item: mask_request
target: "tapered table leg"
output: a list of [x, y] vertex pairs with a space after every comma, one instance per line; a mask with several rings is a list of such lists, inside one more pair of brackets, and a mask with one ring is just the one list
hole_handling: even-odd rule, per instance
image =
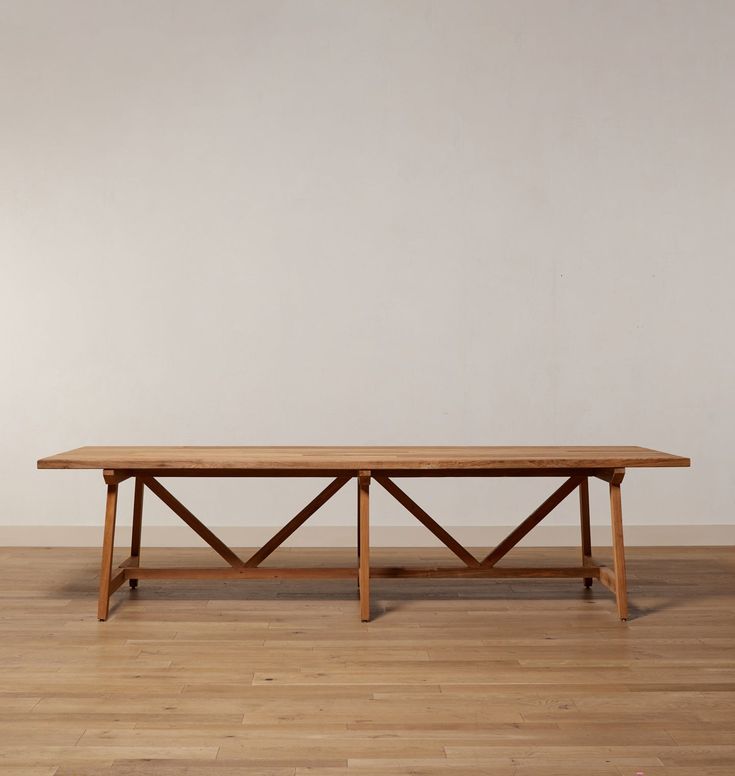
[[98, 608], [98, 620], [106, 620], [109, 612], [109, 601], [111, 584], [112, 566], [118, 487], [117, 483], [108, 483], [107, 488], [105, 522], [101, 563]]
[[[591, 555], [591, 537], [588, 478], [586, 478], [579, 484], [579, 493], [580, 515], [581, 537], [582, 565], [587, 565], [588, 559]], [[592, 586], [593, 578], [584, 577], [584, 586], [589, 589]]]
[[370, 593], [369, 538], [369, 498], [370, 472], [360, 471], [358, 479], [358, 521], [359, 543], [359, 571], [360, 615], [361, 621], [366, 622], [370, 620]]
[[615, 577], [615, 590], [618, 613], [621, 620], [627, 620], [628, 616], [627, 590], [622, 515], [621, 488], [620, 483], [610, 482], [610, 495], [613, 553]]
[[[131, 565], [139, 566], [141, 539], [144, 486], [143, 480], [139, 477], [135, 477], [135, 482], [132, 529], [131, 538]], [[129, 584], [130, 588], [135, 589], [138, 584], [138, 579], [130, 579]]]

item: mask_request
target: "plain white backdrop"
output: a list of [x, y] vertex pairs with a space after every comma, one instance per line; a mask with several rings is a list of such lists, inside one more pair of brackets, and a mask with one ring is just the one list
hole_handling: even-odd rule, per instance
[[[735, 7], [729, 2], [555, 0], [551, 2], [204, 1], [128, 2], [0, 0], [0, 523], [7, 527], [100, 525], [104, 491], [99, 473], [37, 472], [36, 458], [83, 444], [264, 444], [315, 443], [639, 444], [693, 457], [692, 470], [631, 471], [623, 488], [626, 525], [735, 525], [733, 303], [735, 283]], [[222, 526], [274, 526], [283, 522], [322, 486], [319, 482], [247, 481], [172, 482], [172, 490], [209, 524]], [[406, 489], [447, 526], [508, 526], [536, 506], [550, 483], [462, 480], [406, 483]], [[354, 490], [349, 488], [316, 517], [324, 526], [354, 523]], [[411, 521], [376, 488], [373, 522], [400, 526]], [[594, 523], [608, 523], [603, 484], [593, 492]], [[552, 518], [558, 525], [577, 521], [573, 501]], [[149, 499], [148, 523], [174, 522]]]

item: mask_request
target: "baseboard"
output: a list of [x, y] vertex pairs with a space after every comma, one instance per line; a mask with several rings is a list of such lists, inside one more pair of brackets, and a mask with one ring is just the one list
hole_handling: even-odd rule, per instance
[[[625, 538], [627, 546], [735, 546], [735, 524], [688, 524], [684, 525], [625, 525]], [[59, 525], [55, 526], [27, 525], [23, 526], [0, 526], [0, 546], [79, 547], [97, 547], [101, 545], [102, 526]], [[307, 525], [302, 527], [286, 542], [285, 546], [318, 547], [355, 547], [356, 531], [354, 526]], [[376, 525], [371, 528], [371, 542], [374, 546], [397, 547], [423, 547], [438, 546], [438, 542], [427, 530], [418, 525], [396, 526]], [[202, 543], [188, 527], [182, 525], [143, 525], [143, 546], [160, 547], [183, 547], [198, 546]], [[276, 527], [260, 526], [242, 527], [224, 526], [211, 529], [227, 544], [234, 547], [259, 547], [275, 533]], [[574, 546], [579, 544], [579, 527], [570, 525], [540, 525], [524, 541], [525, 546]], [[474, 547], [494, 546], [515, 526], [447, 526], [448, 530], [465, 546]], [[606, 546], [610, 545], [610, 527], [596, 524], [592, 529], [593, 545]], [[116, 545], [123, 546], [129, 542], [130, 526], [120, 525], [116, 533]]]

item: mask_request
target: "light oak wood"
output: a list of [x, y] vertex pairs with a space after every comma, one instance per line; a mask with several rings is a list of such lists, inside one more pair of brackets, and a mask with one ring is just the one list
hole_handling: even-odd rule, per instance
[[[210, 581], [172, 583], [149, 578], [105, 624], [97, 623], [94, 610], [98, 548], [0, 548], [0, 667], [0, 776], [479, 776], [635, 776], [732, 776], [735, 759], [735, 551], [731, 548], [626, 548], [631, 596], [639, 615], [624, 623], [609, 615], [615, 597], [597, 583], [589, 590], [563, 579], [372, 579], [372, 622], [363, 625], [350, 616], [358, 605], [354, 576], [336, 580], [251, 580], [244, 585]], [[354, 549], [281, 548], [268, 562], [287, 568], [355, 568]], [[459, 565], [444, 547], [415, 549], [372, 548], [372, 567]], [[579, 562], [579, 548], [521, 548], [505, 559], [509, 567], [570, 567]], [[152, 567], [212, 565], [209, 548], [147, 549], [143, 559]], [[601, 562], [610, 563], [611, 547], [594, 548]], [[608, 487], [591, 482], [593, 500]], [[244, 558], [257, 548], [234, 548]], [[127, 547], [115, 552], [115, 561], [128, 555]], [[470, 548], [481, 558], [489, 548]]]
[[493, 566], [501, 559], [514, 547], [559, 504], [578, 487], [583, 478], [575, 476], [568, 479], [515, 529], [504, 539], [483, 559], [481, 566]]
[[[137, 568], [124, 563], [122, 567], [125, 579], [142, 579], [149, 578], [174, 580], [265, 579], [330, 579], [359, 578], [361, 587], [366, 574], [368, 578], [485, 578], [508, 579], [543, 578], [579, 578], [591, 573], [598, 579], [600, 569], [583, 566], [514, 568], [480, 567], [374, 566], [360, 571], [361, 567], [333, 567], [323, 568], [301, 567], [284, 568], [262, 567], [147, 567]], [[369, 596], [360, 596], [365, 608], [361, 610], [366, 622], [369, 618]]]
[[446, 546], [469, 567], [476, 567], [480, 565], [479, 561], [455, 539], [424, 510], [400, 488], [388, 478], [377, 474], [374, 479], [384, 488]]
[[615, 572], [607, 566], [602, 565], [598, 567], [599, 579], [602, 585], [615, 595], [617, 594], [617, 582]]
[[[586, 587], [598, 578], [604, 586], [614, 585], [619, 616], [627, 619], [627, 599], [620, 492], [626, 461], [635, 466], [689, 466], [687, 458], [638, 447], [355, 447], [86, 447], [38, 460], [39, 468], [102, 468], [108, 491], [98, 609], [99, 619], [107, 619], [110, 595], [127, 579], [133, 589], [141, 578], [172, 579], [236, 579], [279, 578], [278, 569], [256, 570], [283, 542], [354, 476], [358, 483], [357, 536], [357, 581], [360, 593], [360, 617], [363, 622], [370, 620], [369, 486], [372, 476], [466, 565], [462, 568], [447, 570], [423, 566], [415, 568], [395, 567], [375, 571], [374, 576], [405, 577], [471, 576], [466, 570], [477, 570], [476, 577], [575, 577], [582, 571]], [[290, 476], [320, 476], [330, 470], [339, 472], [333, 481], [245, 562], [211, 531], [155, 478], [158, 473], [170, 476]], [[565, 471], [568, 479], [480, 562], [390, 478], [418, 474], [422, 476], [556, 476]], [[144, 486], [151, 490], [231, 566], [195, 571], [188, 569], [140, 568], [139, 560]], [[495, 568], [497, 563], [576, 488], [580, 488], [580, 509], [582, 566], [551, 570]], [[615, 571], [603, 571], [591, 558], [588, 480], [590, 475], [607, 481], [610, 489]], [[134, 476], [135, 486], [130, 557], [111, 575], [117, 485]], [[345, 569], [326, 569], [310, 574], [299, 568], [284, 575], [324, 579], [345, 577]], [[362, 468], [365, 461], [373, 461], [377, 469]]]
[[[356, 551], [358, 567], [360, 562], [360, 533], [361, 533], [359, 520], [360, 498], [360, 482], [358, 477], [355, 481], [357, 486], [356, 491], [356, 515], [358, 515], [358, 519], [356, 521]], [[359, 587], [359, 575], [358, 577], [358, 589]]]
[[[131, 566], [140, 566], [140, 553], [142, 530], [142, 522], [144, 491], [145, 490], [144, 483], [141, 477], [136, 477], [135, 481], [133, 511], [131, 537]], [[129, 579], [129, 586], [134, 589], [136, 588], [138, 583], [137, 579]]]
[[335, 579], [358, 578], [358, 569], [354, 567], [332, 567], [322, 568], [300, 567], [281, 568], [263, 567], [225, 567], [160, 567], [124, 568], [125, 577], [129, 579], [143, 579], [148, 578], [174, 580], [184, 580], [269, 579], [319, 579], [324, 580]]
[[[103, 468], [103, 478], [106, 484], [110, 485], [112, 484], [117, 485], [132, 477], [131, 473], [126, 471], [118, 471], [111, 469]], [[100, 468], [99, 466], [94, 468]]]
[[256, 567], [271, 554], [289, 537], [348, 482], [350, 478], [346, 476], [337, 478], [325, 488], [306, 506], [280, 530], [262, 547], [247, 560], [245, 565], [249, 567]]
[[618, 485], [622, 482], [625, 474], [625, 467], [619, 467], [607, 470], [603, 469], [594, 471], [594, 476], [595, 476], [611, 484]]
[[159, 482], [151, 477], [142, 477], [144, 484], [213, 549], [233, 567], [242, 567], [245, 562], [225, 544]]
[[691, 463], [688, 458], [635, 446], [330, 446], [209, 447], [133, 446], [104, 447], [96, 446], [79, 448], [40, 459], [37, 466], [42, 469], [61, 468], [99, 468], [113, 470], [195, 470], [199, 469], [230, 470], [330, 470], [357, 473], [360, 469], [373, 471], [491, 469], [595, 468], [687, 466]]
[[369, 528], [369, 492], [371, 476], [370, 471], [361, 471], [358, 476], [358, 521], [360, 553], [359, 558], [359, 584], [360, 606], [360, 618], [363, 623], [370, 620], [370, 551]]
[[[127, 577], [123, 568], [122, 570], [118, 570], [113, 574], [111, 576], [108, 589], [108, 594], [110, 595], [116, 591], [123, 584], [127, 578]], [[106, 617], [101, 619], [106, 619]]]
[[[503, 478], [507, 477], [562, 478], [578, 475], [593, 477], [613, 470], [603, 468], [577, 467], [567, 467], [563, 468], [551, 467], [533, 468], [528, 466], [524, 468], [463, 468], [389, 469], [375, 470], [393, 480], [399, 479], [434, 478]], [[330, 479], [346, 475], [356, 477], [359, 471], [347, 468], [337, 469], [265, 469], [171, 468], [163, 469], [145, 468], [137, 470], [118, 470], [127, 479], [141, 473], [154, 478], [251, 478], [266, 479], [287, 477], [292, 478], [319, 478]], [[38, 467], [42, 468], [66, 468], [64, 467]]]
[[611, 515], [613, 552], [615, 579], [615, 591], [618, 613], [621, 620], [627, 620], [628, 613], [625, 556], [622, 517], [621, 486], [619, 482], [611, 482], [609, 486]]
[[113, 557], [118, 489], [117, 483], [113, 481], [108, 483], [107, 490], [103, 539], [100, 573], [100, 581], [98, 603], [98, 620], [106, 620], [109, 612], [109, 599], [113, 589], [111, 577], [112, 573], [112, 561]]
[[401, 566], [393, 567], [376, 566], [370, 569], [371, 576], [377, 578], [471, 578], [480, 579], [484, 578], [507, 579], [548, 578], [579, 578], [591, 573], [598, 579], [599, 571], [597, 567], [591, 569], [585, 566], [555, 567], [507, 567], [481, 566], [474, 567], [405, 567]]
[[[582, 561], [583, 565], [591, 565], [591, 532], [590, 517], [589, 494], [589, 484], [586, 476], [579, 484], [580, 524], [581, 530], [581, 545]], [[584, 584], [587, 588], [591, 587], [593, 579], [587, 576], [584, 580]]]

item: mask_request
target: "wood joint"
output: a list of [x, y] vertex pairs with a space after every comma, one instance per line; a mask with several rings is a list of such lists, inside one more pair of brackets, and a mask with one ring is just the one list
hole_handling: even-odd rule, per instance
[[132, 473], [122, 470], [114, 470], [106, 469], [102, 471], [104, 480], [108, 485], [115, 485], [119, 484], [132, 476]]
[[609, 590], [616, 595], [616, 574], [612, 569], [603, 565], [598, 567], [599, 581]]
[[117, 590], [124, 582], [126, 580], [126, 576], [125, 569], [121, 569], [111, 577], [109, 585], [109, 593], [111, 594]]
[[625, 468], [615, 468], [613, 469], [605, 469], [595, 470], [594, 476], [607, 482], [613, 485], [620, 485], [625, 475]]

